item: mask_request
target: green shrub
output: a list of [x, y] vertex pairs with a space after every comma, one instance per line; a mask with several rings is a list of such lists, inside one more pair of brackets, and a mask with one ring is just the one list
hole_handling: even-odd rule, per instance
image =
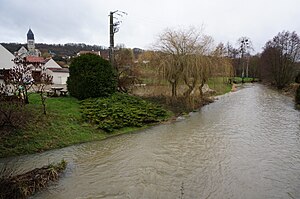
[[300, 105], [300, 85], [296, 91], [296, 95], [295, 98], [296, 104]]
[[116, 78], [115, 73], [111, 66], [109, 62], [96, 55], [92, 54], [86, 54], [78, 57], [73, 60], [70, 66], [70, 75], [67, 81], [68, 90], [72, 96], [82, 100], [82, 99], [100, 97], [104, 97], [108, 96], [116, 91]]
[[126, 127], [141, 127], [147, 124], [158, 122], [167, 117], [167, 111], [156, 105], [136, 97], [130, 96], [126, 94], [116, 93], [107, 98], [88, 99], [81, 102], [81, 108], [83, 115], [84, 120], [92, 123], [98, 126], [98, 128], [102, 129], [108, 132], [111, 132], [116, 129], [120, 129]]

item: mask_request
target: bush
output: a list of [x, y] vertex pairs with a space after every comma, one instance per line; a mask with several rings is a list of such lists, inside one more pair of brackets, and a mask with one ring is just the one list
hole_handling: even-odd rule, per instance
[[70, 66], [70, 76], [67, 81], [68, 92], [69, 91], [71, 95], [81, 100], [87, 98], [104, 97], [108, 96], [116, 91], [116, 78], [115, 73], [111, 66], [109, 62], [96, 55], [92, 54], [86, 54], [78, 57], [73, 60]]
[[300, 85], [296, 91], [296, 95], [295, 98], [296, 104], [300, 105]]
[[114, 129], [120, 129], [126, 127], [140, 127], [147, 124], [158, 122], [167, 117], [167, 111], [156, 105], [136, 97], [130, 96], [129, 95], [116, 93], [108, 98], [88, 99], [81, 102], [81, 108], [83, 115], [84, 120], [96, 124], [99, 128], [111, 133]]
[[26, 127], [32, 118], [33, 116], [32, 110], [31, 110], [23, 104], [22, 99], [20, 99], [16, 96], [6, 96], [0, 95], [0, 139], [1, 141], [1, 137], [5, 137], [11, 133], [15, 130], [21, 129]]

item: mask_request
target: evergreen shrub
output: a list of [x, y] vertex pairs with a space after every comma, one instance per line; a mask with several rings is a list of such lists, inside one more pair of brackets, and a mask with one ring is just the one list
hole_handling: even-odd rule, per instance
[[69, 69], [70, 75], [67, 81], [67, 87], [70, 95], [75, 97], [81, 100], [89, 98], [104, 97], [108, 96], [116, 91], [116, 77], [115, 72], [108, 61], [104, 59], [97, 55], [91, 54], [85, 54], [75, 58], [72, 62]]
[[127, 94], [116, 93], [107, 98], [87, 99], [81, 102], [81, 109], [84, 120], [91, 123], [95, 124], [99, 128], [108, 132], [112, 132], [112, 131], [126, 127], [141, 127], [145, 125], [153, 123], [158, 122], [164, 119], [168, 116], [168, 112], [159, 106], [141, 99], [137, 97], [127, 95]]

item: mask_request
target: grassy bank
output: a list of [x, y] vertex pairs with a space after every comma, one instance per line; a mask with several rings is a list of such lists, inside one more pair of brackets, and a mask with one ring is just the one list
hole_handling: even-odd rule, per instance
[[216, 95], [220, 95], [230, 92], [232, 88], [232, 85], [228, 83], [229, 79], [228, 81], [229, 78], [223, 77], [214, 77], [216, 78], [211, 78], [208, 80], [208, 84], [209, 88], [214, 90], [215, 92], [216, 90]]
[[78, 100], [70, 97], [62, 98], [50, 98], [46, 101], [48, 114], [46, 116], [42, 114], [41, 106], [39, 96], [35, 94], [31, 94], [30, 99], [29, 109], [33, 111], [33, 115], [29, 123], [25, 128], [16, 130], [9, 135], [1, 138], [0, 149], [0, 157], [12, 156], [37, 152], [66, 146], [78, 143], [97, 139], [101, 139], [105, 137], [103, 134], [97, 132], [92, 128], [87, 125], [80, 122], [80, 109]]
[[108, 133], [98, 128], [96, 125], [83, 121], [80, 105], [80, 101], [72, 97], [66, 97], [48, 98], [46, 102], [48, 115], [42, 115], [42, 108], [38, 94], [30, 94], [30, 103], [28, 107], [32, 112], [29, 124], [25, 128], [16, 130], [8, 135], [0, 137], [0, 157], [6, 157], [45, 151], [50, 149], [59, 148], [85, 142], [104, 139], [115, 135], [127, 133], [146, 127], [151, 124], [147, 124], [136, 126], [126, 126], [123, 128]]
[[[6, 157], [34, 153], [91, 141], [100, 140], [113, 136], [139, 130], [164, 120], [174, 114], [181, 115], [199, 108], [212, 101], [208, 99], [203, 101], [195, 97], [189, 101], [183, 97], [179, 97], [175, 100], [168, 96], [156, 95], [143, 97], [146, 101], [128, 97], [117, 97], [107, 100], [86, 101], [83, 103], [72, 97], [65, 97], [47, 98], [46, 103], [47, 115], [43, 115], [42, 107], [39, 96], [40, 95], [34, 94], [29, 95], [30, 104], [26, 106], [31, 112], [30, 114], [29, 125], [15, 131], [5, 136], [0, 136], [0, 157]], [[228, 93], [231, 89], [231, 85], [227, 84], [227, 80], [223, 78], [212, 78], [208, 83], [210, 88], [215, 90], [217, 95]], [[154, 104], [159, 104], [169, 111], [165, 112], [148, 103], [150, 101]], [[82, 106], [86, 107], [82, 111]]]

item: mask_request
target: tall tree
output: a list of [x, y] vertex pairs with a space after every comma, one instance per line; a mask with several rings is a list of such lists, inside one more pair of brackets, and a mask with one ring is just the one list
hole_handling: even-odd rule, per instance
[[262, 61], [262, 67], [261, 71], [262, 75], [262, 78], [270, 80], [274, 82], [278, 89], [281, 89], [291, 82], [296, 75], [297, 70], [296, 65], [300, 58], [300, 39], [296, 32], [283, 31], [279, 33], [271, 40], [266, 43], [261, 57]]
[[177, 86], [181, 77], [183, 69], [186, 60], [184, 59], [186, 55], [195, 53], [196, 49], [197, 49], [200, 37], [200, 34], [193, 29], [185, 30], [176, 30], [166, 29], [159, 37], [158, 42], [156, 46], [158, 51], [160, 51], [160, 65], [163, 70], [163, 75], [166, 80], [171, 84], [172, 90], [172, 95], [173, 97], [177, 96]]
[[68, 91], [70, 92], [70, 95], [75, 97], [81, 100], [89, 98], [106, 97], [112, 94], [116, 91], [116, 81], [115, 70], [111, 67], [110, 63], [99, 56], [94, 54], [85, 54], [75, 58], [72, 62], [69, 69], [70, 71], [70, 76], [68, 77], [67, 84]]
[[231, 62], [233, 69], [233, 76], [237, 76], [238, 75], [239, 61], [239, 51], [238, 49], [233, 47], [229, 42], [227, 42], [226, 47], [227, 52], [226, 52], [225, 56], [229, 58], [231, 61]]
[[233, 66], [232, 62], [233, 62], [229, 56], [228, 58], [228, 50], [223, 43], [219, 43], [215, 49], [212, 53], [212, 57], [213, 63], [212, 70], [211, 68], [212, 74], [210, 74], [214, 77], [223, 77], [224, 83], [227, 82], [228, 82], [228, 78], [231, 78], [234, 74]]
[[242, 37], [238, 39], [238, 49], [240, 56], [240, 68], [241, 72], [242, 82], [244, 82], [244, 78], [245, 76], [248, 77], [249, 71], [249, 61], [250, 53], [253, 48], [252, 41], [247, 37]]
[[158, 59], [160, 62], [160, 67], [162, 71], [163, 77], [171, 84], [173, 97], [177, 96], [177, 87], [180, 80], [182, 79], [188, 87], [186, 94], [188, 96], [196, 85], [198, 83], [205, 80], [208, 69], [205, 67], [208, 62], [205, 56], [209, 55], [210, 48], [213, 42], [212, 38], [208, 36], [204, 36], [198, 31], [194, 28], [191, 28], [187, 30], [179, 29], [181, 30], [174, 30], [168, 29], [162, 33], [159, 37], [156, 47], [158, 52], [157, 55], [159, 55]]
[[137, 76], [138, 76], [134, 61], [134, 55], [132, 49], [127, 48], [126, 49], [124, 45], [119, 45], [115, 51], [115, 66], [117, 71], [118, 89], [119, 91], [124, 92], [128, 92], [128, 91], [134, 84], [138, 82]]

